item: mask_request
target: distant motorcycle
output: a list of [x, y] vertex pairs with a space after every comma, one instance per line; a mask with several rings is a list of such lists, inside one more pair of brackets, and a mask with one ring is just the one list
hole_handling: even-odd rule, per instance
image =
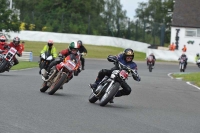
[[198, 58], [196, 62], [197, 65], [200, 69], [200, 58]]
[[185, 72], [186, 67], [185, 69], [186, 62], [186, 59], [187, 58], [183, 57], [179, 59], [179, 66], [180, 72]]
[[93, 89], [92, 88], [92, 92], [89, 97], [89, 102], [91, 103], [95, 103], [98, 99], [100, 103], [100, 106], [104, 106], [113, 99], [121, 86], [122, 81], [123, 82], [125, 82], [126, 79], [128, 79], [129, 74], [133, 74], [137, 77], [139, 77], [139, 76], [136, 70], [130, 69], [129, 67], [125, 66], [121, 63], [120, 62], [116, 62], [116, 60], [113, 60], [119, 68], [119, 70], [114, 70], [111, 75], [110, 77], [105, 76], [102, 81], [101, 81], [97, 87], [97, 88], [94, 93]]
[[152, 56], [148, 56], [147, 59], [147, 63], [149, 71], [150, 72], [152, 72], [154, 59], [153, 58]]
[[68, 82], [69, 81], [71, 76], [70, 75], [75, 71], [78, 61], [75, 56], [76, 55], [71, 54], [69, 55], [65, 58], [66, 62], [62, 62], [60, 63], [62, 67], [61, 68], [58, 72], [56, 69], [57, 69], [55, 66], [51, 68], [48, 78], [49, 79], [45, 79], [45, 75], [47, 75], [47, 73], [45, 69], [42, 69], [41, 72], [43, 82], [42, 87], [40, 90], [41, 92], [45, 92], [49, 87], [49, 91], [48, 93], [49, 95], [53, 95], [63, 84]]
[[48, 52], [43, 53], [41, 55], [41, 59], [39, 65], [40, 69], [39, 74], [41, 74], [41, 70], [44, 69], [46, 70], [51, 62], [52, 62], [53, 58], [53, 56]]
[[10, 49], [10, 47], [8, 48], [7, 49], [0, 52], [0, 73], [6, 72], [5, 71], [10, 69], [14, 64], [14, 57], [17, 53], [17, 50], [15, 48], [11, 47]]

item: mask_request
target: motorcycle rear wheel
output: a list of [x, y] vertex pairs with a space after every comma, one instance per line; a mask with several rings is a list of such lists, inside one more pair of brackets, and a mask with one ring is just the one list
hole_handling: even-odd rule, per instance
[[116, 82], [111, 86], [111, 87], [108, 92], [105, 93], [100, 100], [100, 106], [104, 106], [109, 102], [111, 101], [118, 91], [120, 86], [120, 83]]
[[49, 95], [53, 95], [63, 84], [65, 81], [67, 77], [67, 76], [64, 72], [59, 79], [56, 79], [58, 80], [54, 82], [50, 87], [50, 91], [48, 93]]

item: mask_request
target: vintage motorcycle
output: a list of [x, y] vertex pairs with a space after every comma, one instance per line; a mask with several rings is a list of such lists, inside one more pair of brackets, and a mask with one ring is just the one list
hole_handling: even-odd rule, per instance
[[2, 73], [6, 71], [10, 70], [10, 69], [14, 64], [14, 57], [17, 53], [18, 54], [16, 49], [12, 47], [11, 48], [9, 47], [5, 50], [0, 51], [0, 73]]
[[152, 56], [148, 56], [147, 59], [147, 63], [149, 71], [150, 72], [152, 72], [154, 59], [153, 58]]
[[71, 75], [77, 68], [78, 64], [80, 64], [80, 60], [76, 58], [76, 56], [72, 54], [70, 54], [65, 58], [65, 62], [61, 62], [60, 65], [61, 65], [61, 69], [59, 70], [58, 71], [57, 66], [52, 67], [48, 75], [48, 76], [47, 80], [45, 77], [47, 74], [46, 70], [44, 69], [41, 70], [41, 73], [43, 81], [42, 88], [40, 90], [41, 92], [45, 92], [49, 87], [49, 91], [48, 93], [49, 95], [53, 95], [57, 90], [62, 87], [64, 83], [66, 83], [70, 80], [71, 76]]
[[185, 72], [186, 67], [185, 69], [186, 62], [186, 59], [187, 58], [183, 57], [179, 59], [179, 66], [180, 72]]
[[52, 62], [53, 58], [53, 56], [49, 53], [51, 52], [44, 52], [46, 53], [42, 53], [40, 57], [41, 57], [41, 59], [39, 64], [39, 68], [40, 68], [39, 74], [41, 74], [41, 70], [44, 69], [46, 70], [51, 62]]
[[127, 81], [129, 74], [135, 75], [133, 76], [139, 79], [139, 76], [136, 70], [131, 69], [128, 67], [119, 62], [115, 59], [113, 58], [112, 60], [110, 57], [109, 61], [114, 62], [115, 62], [115, 64], [118, 68], [118, 70], [114, 70], [111, 75], [110, 77], [105, 76], [102, 80], [97, 87], [98, 88], [94, 91], [92, 88], [92, 92], [89, 97], [89, 102], [91, 103], [95, 103], [98, 99], [100, 103], [100, 106], [104, 106], [114, 98], [116, 94], [119, 90], [121, 86], [121, 82], [125, 82], [126, 79]]

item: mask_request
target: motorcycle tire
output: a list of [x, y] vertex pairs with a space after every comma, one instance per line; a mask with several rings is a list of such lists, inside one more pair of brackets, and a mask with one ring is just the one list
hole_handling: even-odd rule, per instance
[[41, 70], [44, 69], [45, 69], [46, 62], [44, 61], [40, 62], [40, 65], [39, 66]]
[[50, 87], [48, 87], [46, 82], [43, 82], [42, 87], [40, 90], [42, 92], [46, 92], [46, 90]]
[[94, 103], [99, 99], [95, 97], [94, 93], [90, 93], [92, 94], [89, 96], [89, 101], [90, 103]]
[[101, 97], [100, 102], [100, 106], [104, 106], [109, 102], [111, 101], [118, 91], [120, 86], [120, 83], [116, 82], [110, 87], [110, 88], [108, 92], [107, 92]]
[[4, 72], [8, 63], [8, 60], [7, 62], [4, 58], [0, 63], [0, 72]]
[[54, 82], [50, 87], [50, 91], [48, 93], [49, 95], [53, 95], [63, 84], [66, 80], [67, 76], [65, 73], [63, 73], [60, 78], [56, 79], [58, 80]]
[[149, 72], [152, 72], [152, 64], [149, 64]]

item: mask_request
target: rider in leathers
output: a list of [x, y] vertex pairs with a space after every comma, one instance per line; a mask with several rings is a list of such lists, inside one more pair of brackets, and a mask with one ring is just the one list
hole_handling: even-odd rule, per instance
[[[188, 59], [185, 53], [182, 53], [181, 57], [177, 60], [181, 60], [179, 59], [183, 58], [185, 59], [185, 70], [187, 66], [187, 61]], [[179, 63], [180, 65], [180, 62]]]
[[77, 43], [80, 45], [79, 52], [81, 55], [80, 57], [82, 68], [83, 71], [85, 69], [84, 65], [85, 67], [85, 60], [83, 56], [84, 55], [88, 54], [87, 53], [87, 50], [83, 45], [82, 41], [80, 39]]
[[[80, 58], [78, 54], [79, 44], [78, 46], [77, 42], [72, 42], [71, 44], [70, 42], [69, 48], [61, 51], [59, 54], [59, 58], [54, 60], [55, 61], [51, 62], [47, 69], [47, 73], [49, 73], [51, 68], [54, 66], [55, 66], [63, 61], [64, 61], [65, 57], [66, 57], [71, 54], [75, 54], [74, 55], [79, 57]], [[77, 71], [74, 72], [74, 76], [79, 76], [77, 75], [81, 72], [80, 71], [78, 68]], [[73, 77], [72, 75], [71, 80]]]
[[[109, 58], [115, 58], [117, 57], [118, 61], [124, 65], [128, 66], [132, 69], [137, 69], [137, 67], [136, 63], [132, 61], [134, 57], [134, 51], [132, 49], [128, 48], [126, 49], [125, 49], [123, 53], [118, 55], [119, 56], [110, 56], [112, 55], [108, 56], [108, 60], [108, 61], [112, 61]], [[117, 70], [118, 69], [116, 65], [115, 67], [114, 67], [110, 69], [103, 69], [99, 71], [96, 81], [92, 84], [90, 84], [90, 86], [94, 91], [94, 93], [98, 85], [105, 76], [106, 76], [110, 77], [113, 71], [113, 70]], [[116, 95], [115, 96], [115, 97], [119, 97], [125, 95], [129, 95], [131, 92], [131, 88], [126, 82], [122, 82], [121, 85], [121, 86], [123, 89], [118, 91]], [[132, 76], [134, 80], [140, 81], [141, 79], [138, 75], [134, 75], [134, 73]], [[112, 99], [111, 102], [112, 103], [113, 103]]]

